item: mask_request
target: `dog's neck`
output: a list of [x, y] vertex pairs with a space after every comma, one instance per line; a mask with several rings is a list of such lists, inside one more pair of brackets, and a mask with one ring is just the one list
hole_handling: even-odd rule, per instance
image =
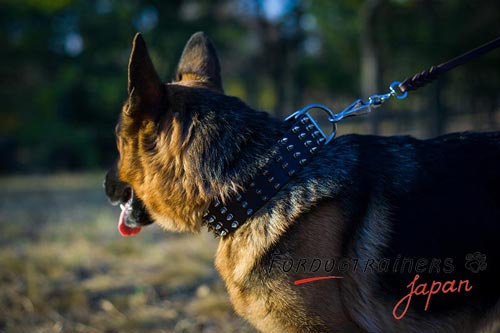
[[324, 135], [315, 121], [307, 112], [286, 122], [288, 129], [266, 153], [264, 165], [260, 166], [256, 174], [247, 182], [243, 190], [230, 196], [228, 200], [219, 198], [213, 201], [203, 216], [203, 223], [217, 236], [225, 237], [234, 232], [272, 199], [280, 189], [301, 170], [326, 142]]

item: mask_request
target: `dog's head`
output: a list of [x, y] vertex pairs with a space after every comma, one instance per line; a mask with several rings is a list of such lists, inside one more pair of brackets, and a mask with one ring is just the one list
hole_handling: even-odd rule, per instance
[[119, 158], [106, 175], [105, 184], [106, 193], [113, 204], [122, 204], [122, 211], [119, 222], [119, 230], [123, 235], [137, 234], [141, 226], [155, 222], [169, 230], [182, 231], [195, 231], [200, 228], [202, 215], [210, 201], [237, 192], [243, 179], [254, 171], [255, 156], [250, 153], [242, 154], [242, 146], [255, 146], [254, 155], [262, 147], [266, 147], [273, 135], [263, 136], [271, 122], [266, 114], [255, 112], [238, 99], [223, 94], [219, 62], [213, 46], [205, 34], [200, 32], [193, 35], [186, 45], [178, 65], [174, 82], [165, 84], [160, 81], [148, 53], [145, 42], [140, 34], [135, 35], [128, 70], [128, 97], [123, 107], [116, 129], [116, 135]]

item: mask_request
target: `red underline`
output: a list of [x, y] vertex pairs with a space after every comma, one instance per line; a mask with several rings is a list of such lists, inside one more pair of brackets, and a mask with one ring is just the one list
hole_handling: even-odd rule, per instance
[[302, 284], [316, 281], [320, 280], [333, 279], [339, 279], [344, 278], [341, 276], [322, 276], [318, 277], [315, 277], [303, 279], [297, 280], [294, 283], [294, 285], [298, 285]]

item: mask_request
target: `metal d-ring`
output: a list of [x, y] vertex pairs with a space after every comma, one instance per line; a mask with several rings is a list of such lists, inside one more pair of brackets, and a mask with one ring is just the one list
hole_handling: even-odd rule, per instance
[[[327, 118], [330, 123], [332, 123], [332, 131], [331, 133], [327, 138], [325, 133], [320, 129], [318, 124], [318, 128], [325, 137], [326, 139], [325, 144], [327, 144], [335, 137], [337, 128], [336, 123], [337, 122], [332, 122], [331, 119], [334, 119], [335, 115], [332, 110], [325, 106], [326, 105], [319, 104], [313, 103], [315, 104], [310, 104], [306, 106], [302, 109], [298, 111], [297, 111], [286, 118], [285, 117], [285, 122], [293, 119], [293, 120], [297, 119], [308, 112], [309, 110], [317, 108], [322, 110], [328, 114], [328, 118]], [[311, 115], [307, 115], [312, 119], [313, 119]]]
[[395, 88], [395, 87], [400, 85], [402, 83], [398, 81], [395, 81], [391, 83], [389, 87], [391, 95], [395, 96], [397, 99], [401, 100], [406, 98], [408, 94], [408, 91], [405, 91], [401, 93], [403, 94], [398, 94]]

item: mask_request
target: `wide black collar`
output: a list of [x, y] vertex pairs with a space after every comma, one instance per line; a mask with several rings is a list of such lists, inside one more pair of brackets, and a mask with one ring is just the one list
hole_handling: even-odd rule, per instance
[[272, 158], [254, 177], [245, 187], [245, 191], [236, 195], [224, 203], [220, 200], [213, 201], [203, 217], [203, 222], [215, 235], [224, 237], [233, 233], [261, 208], [287, 183], [302, 169], [319, 150], [323, 146], [333, 137], [334, 133], [327, 139], [325, 134], [312, 116], [304, 109], [288, 117], [285, 121], [290, 124], [289, 130], [278, 141], [271, 149]]

